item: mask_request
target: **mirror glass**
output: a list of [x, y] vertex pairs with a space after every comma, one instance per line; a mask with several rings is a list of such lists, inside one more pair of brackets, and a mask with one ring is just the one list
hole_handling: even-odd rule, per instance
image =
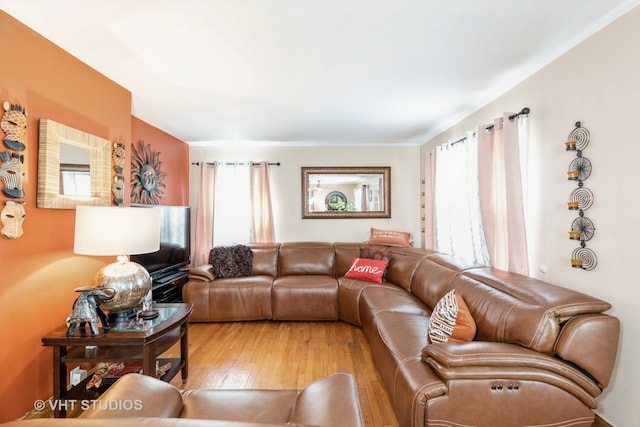
[[38, 176], [37, 207], [46, 208], [71, 209], [78, 205], [94, 205], [109, 206], [111, 202], [111, 145], [110, 141], [67, 126], [48, 119], [40, 119], [39, 131]]
[[390, 218], [390, 167], [302, 167], [302, 218], [342, 218], [346, 217], [359, 218]]
[[90, 153], [88, 148], [84, 147], [79, 147], [66, 143], [60, 143], [60, 195], [70, 196], [91, 197], [90, 174]]

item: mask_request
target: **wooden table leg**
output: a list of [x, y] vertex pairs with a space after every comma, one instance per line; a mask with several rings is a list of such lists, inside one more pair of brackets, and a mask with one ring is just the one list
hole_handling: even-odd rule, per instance
[[53, 398], [52, 403], [54, 406], [54, 417], [59, 418], [66, 418], [66, 405], [62, 401], [67, 387], [66, 366], [65, 364], [61, 362], [62, 358], [66, 355], [66, 346], [53, 346]]
[[188, 375], [188, 323], [184, 322], [181, 326], [183, 330], [182, 336], [180, 342], [180, 352], [181, 362], [183, 365], [181, 372], [182, 382], [185, 383], [187, 379]]
[[143, 374], [149, 376], [156, 377], [156, 346], [154, 342], [148, 345], [142, 346], [142, 354]]

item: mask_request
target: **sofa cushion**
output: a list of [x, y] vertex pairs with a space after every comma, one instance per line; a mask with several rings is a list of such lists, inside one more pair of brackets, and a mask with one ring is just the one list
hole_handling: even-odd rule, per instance
[[335, 277], [319, 275], [292, 275], [276, 278], [273, 283], [272, 292], [272, 306], [273, 320], [337, 320], [339, 315], [338, 306], [338, 282]]
[[462, 272], [470, 269], [480, 267], [477, 265], [452, 256], [434, 253], [427, 256], [420, 264], [414, 273], [410, 291], [413, 294], [429, 307], [433, 308], [442, 297], [446, 293], [451, 290], [450, 284], [456, 276]]
[[[140, 374], [131, 373], [121, 377], [99, 398], [104, 402], [130, 402], [132, 405], [123, 405], [114, 409], [106, 405], [91, 405], [81, 414], [79, 418], [119, 418], [144, 417], [178, 418], [183, 408], [183, 402], [181, 392], [172, 385], [153, 377]], [[153, 395], [153, 399], [148, 398]]]
[[[201, 318], [200, 313], [192, 314], [190, 321], [204, 320], [209, 321], [269, 320], [271, 320], [272, 310], [271, 291], [274, 278], [270, 276], [260, 276], [254, 275], [249, 277], [223, 278], [212, 282], [203, 296], [206, 300], [207, 311], [205, 319]], [[199, 305], [203, 305], [203, 300]]]
[[452, 289], [456, 289], [464, 299], [477, 325], [476, 340], [519, 344], [529, 348], [549, 354], [553, 354], [554, 346], [561, 328], [559, 320], [553, 309], [524, 301], [516, 296], [516, 288], [509, 292], [492, 288], [489, 284], [471, 278], [462, 273], [455, 278], [450, 285]]
[[[380, 313], [384, 312], [401, 313], [410, 313], [424, 316], [426, 320], [432, 311], [414, 296], [402, 289], [394, 285], [384, 281], [382, 285], [372, 285], [365, 288], [361, 291], [359, 305], [359, 318], [363, 331], [368, 338], [375, 330], [376, 320]], [[423, 335], [423, 344], [426, 335]]]
[[280, 245], [279, 243], [256, 243], [249, 245], [253, 253], [253, 258], [252, 275], [265, 275], [275, 277], [277, 276], [278, 262], [278, 253]]
[[256, 389], [240, 390], [207, 389], [203, 390], [189, 390], [183, 391], [184, 408], [180, 416], [180, 418], [237, 421], [268, 423], [287, 423], [298, 394], [297, 390], [260, 390]]
[[358, 387], [353, 376], [347, 373], [338, 373], [313, 382], [308, 385], [300, 392], [290, 418], [291, 423], [297, 425], [304, 425], [311, 424], [329, 427], [362, 426], [363, 422], [358, 399]]
[[463, 298], [453, 289], [445, 295], [436, 305], [430, 317], [428, 332], [429, 341], [438, 343], [450, 341], [455, 342], [465, 342], [472, 341], [476, 332], [476, 325]]
[[388, 281], [407, 290], [410, 289], [413, 279], [414, 274], [420, 264], [425, 258], [431, 252], [427, 250], [411, 248], [403, 248], [399, 247], [394, 249], [393, 255], [387, 268], [386, 279]]
[[253, 253], [249, 247], [244, 245], [236, 245], [232, 246], [228, 246], [214, 247], [210, 252], [209, 262], [212, 266], [213, 272], [215, 278], [227, 278], [247, 276], [252, 275]]
[[281, 244], [279, 249], [278, 276], [305, 275], [326, 275], [335, 277], [335, 256], [333, 244], [325, 242], [286, 242]]
[[381, 283], [385, 271], [389, 261], [363, 258], [354, 258], [351, 267], [344, 276], [347, 278], [356, 279], [378, 283]]
[[517, 343], [534, 350], [549, 354], [554, 354], [557, 341], [561, 330], [567, 320], [576, 315], [599, 313], [611, 307], [609, 303], [576, 291], [550, 284], [534, 278], [490, 268], [478, 268], [462, 272], [451, 284], [464, 298], [478, 326], [477, 339], [500, 342]]

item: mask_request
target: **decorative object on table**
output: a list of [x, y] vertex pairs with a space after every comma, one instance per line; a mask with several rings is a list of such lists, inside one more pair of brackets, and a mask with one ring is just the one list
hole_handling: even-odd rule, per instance
[[585, 216], [585, 212], [593, 205], [594, 199], [593, 192], [584, 186], [584, 182], [591, 176], [592, 164], [590, 160], [583, 156], [583, 151], [588, 145], [590, 141], [590, 132], [578, 121], [565, 142], [565, 151], [576, 152], [576, 158], [571, 161], [567, 173], [567, 179], [577, 182], [578, 187], [571, 192], [567, 206], [568, 210], [578, 211], [578, 217], [572, 221], [569, 238], [580, 242], [580, 246], [573, 251], [571, 259], [571, 267], [586, 270], [593, 270], [597, 264], [597, 258], [594, 251], [586, 247], [586, 242], [592, 239], [595, 233], [595, 227], [593, 221]]
[[100, 331], [98, 327], [98, 322], [101, 323], [103, 332], [110, 329], [105, 312], [101, 309], [100, 304], [111, 300], [115, 295], [114, 289], [87, 287], [75, 288], [75, 292], [80, 292], [80, 296], [74, 301], [73, 308], [73, 312], [68, 319], [68, 323], [67, 336], [73, 336], [77, 327], [81, 335], [85, 335], [87, 322], [90, 326], [91, 335], [100, 335]]
[[22, 236], [23, 232], [22, 226], [26, 215], [23, 201], [17, 201], [7, 200], [0, 214], [0, 220], [3, 226], [1, 233], [5, 237], [11, 239], [18, 239]]
[[160, 170], [162, 163], [159, 159], [161, 152], [153, 152], [150, 145], [145, 146], [144, 141], [140, 141], [140, 152], [132, 144], [131, 177], [131, 200], [133, 203], [154, 204], [159, 204], [159, 200], [164, 198], [164, 193], [161, 188], [166, 186], [163, 182], [167, 175], [166, 173]]
[[151, 320], [157, 318], [159, 315], [159, 310], [155, 309], [147, 309], [139, 312], [138, 315], [139, 318], [145, 320]]
[[136, 316], [136, 307], [140, 304], [151, 289], [151, 279], [149, 274], [140, 264], [129, 261], [128, 255], [148, 253], [158, 251], [160, 246], [160, 210], [134, 207], [77, 206], [76, 211], [74, 253], [79, 254], [100, 256], [109, 255], [117, 255], [117, 262], [108, 265], [98, 272], [92, 283], [95, 287], [115, 290], [115, 296], [110, 300], [101, 304], [102, 309], [109, 311], [109, 323], [126, 321]]
[[124, 203], [124, 170], [126, 155], [124, 143], [116, 141], [113, 145], [112, 158], [114, 173], [112, 188], [114, 203], [118, 206], [122, 206]]
[[[123, 375], [131, 373], [137, 373], [142, 374], [143, 372], [142, 364], [133, 362], [102, 362], [97, 365], [92, 377], [87, 383], [86, 388], [89, 389], [94, 387], [98, 388], [103, 384], [111, 384]], [[156, 360], [156, 377], [159, 378], [165, 375], [172, 367], [172, 362], [167, 362], [161, 365]]]

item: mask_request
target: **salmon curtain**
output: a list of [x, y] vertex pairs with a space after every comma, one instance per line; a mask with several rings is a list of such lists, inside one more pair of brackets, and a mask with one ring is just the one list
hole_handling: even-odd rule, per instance
[[251, 171], [250, 175], [251, 185], [252, 233], [252, 239], [254, 243], [267, 243], [275, 241], [275, 235], [271, 200], [269, 176], [268, 166], [268, 162], [251, 163]]
[[436, 250], [436, 229], [435, 206], [436, 153], [436, 149], [434, 148], [427, 153], [425, 161], [425, 182], [424, 189], [425, 193], [424, 226], [424, 248]]
[[192, 264], [196, 266], [208, 263], [209, 253], [213, 246], [213, 218], [215, 194], [215, 165], [203, 163], [199, 164], [198, 177], [198, 187], [195, 217], [194, 244], [194, 248], [192, 256]]
[[527, 118], [510, 119], [510, 113], [505, 113], [502, 117], [495, 120], [492, 126], [481, 126], [476, 131], [478, 146], [478, 174], [481, 217], [491, 266], [512, 272], [528, 275], [529, 271], [525, 221], [520, 145], [526, 146], [526, 134]]

